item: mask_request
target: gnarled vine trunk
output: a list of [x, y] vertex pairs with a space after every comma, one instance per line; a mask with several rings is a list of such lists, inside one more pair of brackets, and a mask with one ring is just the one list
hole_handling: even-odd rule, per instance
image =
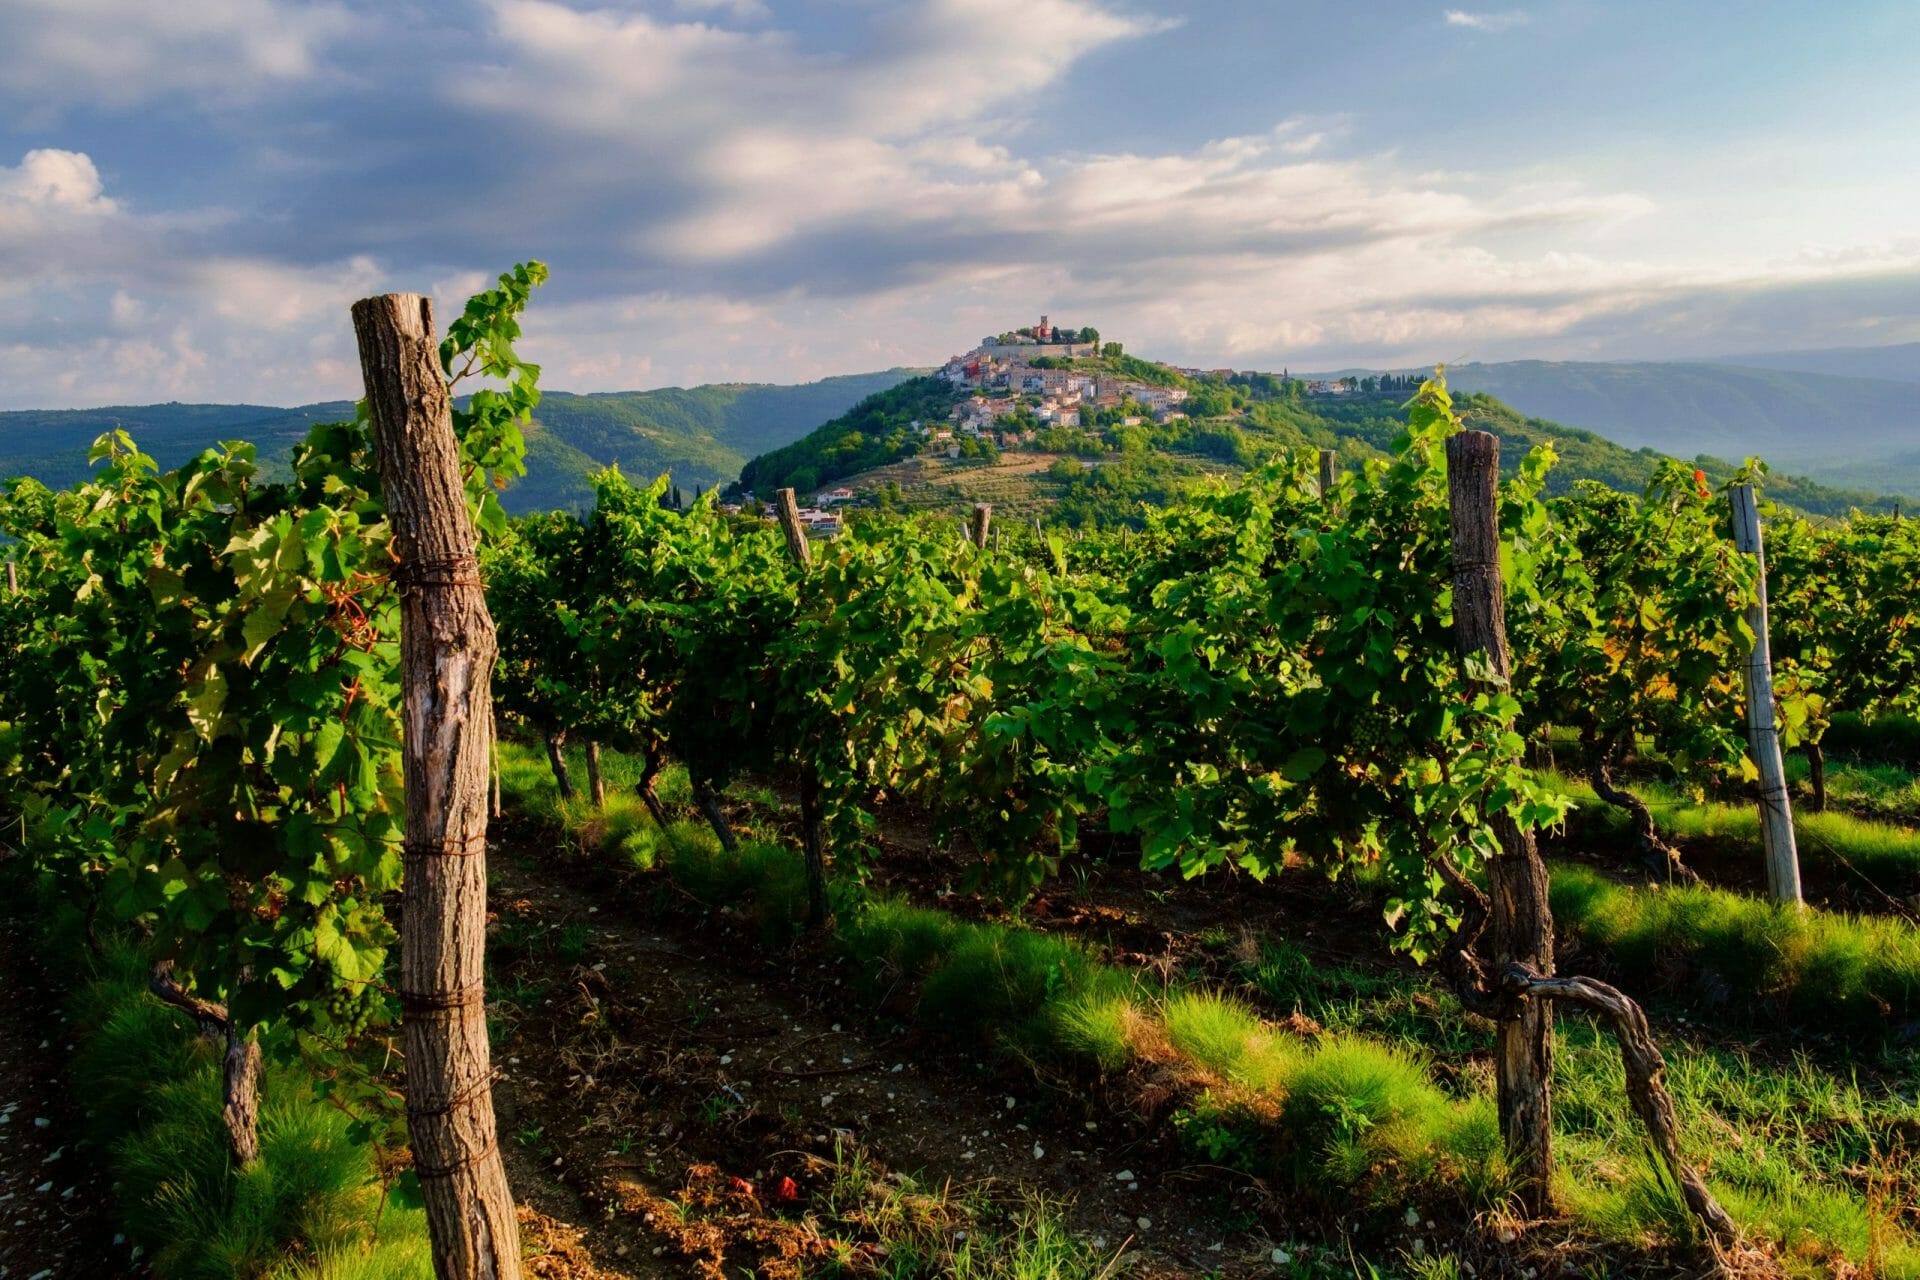
[[188, 993], [176, 980], [171, 959], [156, 963], [149, 973], [148, 990], [159, 999], [194, 1016], [199, 1033], [224, 1045], [222, 1068], [222, 1122], [228, 1137], [229, 1153], [237, 1165], [247, 1166], [259, 1158], [258, 1117], [262, 1070], [261, 1050], [251, 1030], [243, 1033], [236, 1028], [225, 1005]]
[[357, 302], [352, 308], [385, 503], [393, 528], [400, 592], [405, 820], [403, 901], [397, 987], [406, 1053], [405, 1092], [414, 1167], [422, 1185], [436, 1275], [442, 1280], [518, 1280], [522, 1273], [515, 1210], [498, 1144], [484, 997], [488, 753], [491, 741], [491, 678], [498, 647], [479, 574], [447, 384], [441, 367], [428, 298], [391, 293]]
[[589, 782], [589, 793], [596, 810], [604, 810], [606, 805], [606, 796], [602, 770], [601, 746], [597, 741], [589, 739], [586, 745], [586, 758]]
[[1699, 875], [1685, 864], [1678, 850], [1658, 833], [1651, 810], [1639, 796], [1615, 783], [1614, 774], [1619, 749], [1613, 743], [1588, 756], [1587, 776], [1597, 795], [1606, 803], [1622, 810], [1629, 815], [1636, 844], [1672, 882], [1696, 885], [1702, 883]]
[[1512, 966], [1503, 976], [1503, 985], [1539, 1000], [1549, 999], [1569, 1002], [1604, 1016], [1612, 1026], [1620, 1052], [1630, 1105], [1640, 1120], [1658, 1157], [1677, 1183], [1687, 1207], [1717, 1240], [1726, 1241], [1738, 1235], [1737, 1224], [1716, 1200], [1697, 1171], [1684, 1161], [1679, 1144], [1679, 1127], [1672, 1099], [1663, 1086], [1664, 1061], [1640, 1005], [1609, 984], [1585, 977], [1543, 977], [1522, 966]]
[[565, 754], [567, 734], [565, 730], [558, 730], [547, 733], [545, 741], [550, 767], [555, 780], [559, 796], [563, 802], [571, 800], [576, 793], [571, 778]]
[[1827, 807], [1826, 764], [1823, 745], [1817, 741], [1806, 743], [1806, 750], [1809, 766], [1809, 779], [1812, 792], [1810, 809], [1814, 812], [1825, 812]]
[[696, 778], [691, 782], [695, 801], [726, 852], [734, 852], [737, 848], [737, 840], [713, 787], [705, 780]]
[[225, 1032], [222, 1079], [222, 1118], [230, 1138], [233, 1156], [242, 1166], [250, 1164], [259, 1158], [258, 1122], [263, 1065], [260, 1045], [252, 1030], [242, 1033], [230, 1019]]
[[658, 827], [664, 831], [668, 824], [668, 815], [658, 794], [656, 784], [665, 762], [665, 754], [659, 742], [655, 740], [646, 743], [642, 751], [642, 772], [635, 785], [635, 790]]
[[807, 926], [811, 929], [822, 929], [829, 919], [825, 882], [825, 843], [818, 777], [810, 764], [803, 768], [800, 786], [803, 850], [808, 902]]

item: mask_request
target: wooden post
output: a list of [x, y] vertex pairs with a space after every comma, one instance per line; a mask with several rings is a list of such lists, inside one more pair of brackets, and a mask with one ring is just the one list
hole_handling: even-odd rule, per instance
[[[1464, 431], [1446, 440], [1453, 567], [1453, 607], [1457, 650], [1463, 659], [1480, 652], [1503, 682], [1511, 673], [1511, 660], [1506, 637], [1498, 523], [1499, 441], [1490, 432]], [[1503, 1002], [1496, 1023], [1496, 1073], [1498, 1113], [1519, 1200], [1532, 1217], [1551, 1213], [1552, 1128], [1551, 1123], [1552, 1021], [1549, 1003], [1539, 998], [1512, 995]], [[1510, 816], [1499, 815], [1491, 823], [1501, 852], [1488, 860], [1489, 925], [1496, 974], [1517, 963], [1543, 979], [1553, 976], [1554, 960], [1547, 873], [1531, 832], [1522, 832]]]
[[789, 551], [794, 560], [804, 568], [810, 565], [810, 546], [806, 532], [800, 521], [795, 493], [792, 488], [783, 488], [776, 491], [776, 508], [778, 520], [785, 535]]
[[[813, 760], [799, 760], [804, 862], [808, 896], [808, 927], [819, 928], [826, 924], [825, 863], [823, 817], [818, 796], [818, 782]], [[785, 531], [789, 552], [804, 574], [810, 563], [810, 548], [800, 524], [793, 489], [785, 488], [777, 491], [776, 496], [780, 522]]]
[[973, 508], [967, 537], [976, 548], [987, 549], [991, 520], [991, 503], [976, 503]]
[[1764, 544], [1756, 497], [1750, 485], [1735, 485], [1730, 488], [1736, 549], [1756, 560], [1756, 596], [1746, 615], [1755, 640], [1744, 669], [1749, 750], [1759, 773], [1759, 805], [1770, 895], [1776, 903], [1803, 903], [1796, 842], [1778, 732], [1768, 633], [1768, 603]]
[[6, 564], [6, 576], [7, 588], [9, 595], [18, 595], [20, 590], [18, 579], [17, 563], [10, 557]]
[[403, 899], [397, 993], [402, 1012], [410, 1141], [425, 1200], [435, 1273], [439, 1280], [519, 1280], [522, 1274], [515, 1208], [498, 1145], [483, 986], [486, 913], [487, 762], [492, 711], [490, 682], [498, 645], [481, 584], [445, 376], [441, 369], [430, 300], [417, 294], [389, 294], [358, 301], [352, 309], [383, 492], [394, 534], [400, 592], [405, 822]]
[[1323, 499], [1332, 493], [1336, 483], [1336, 466], [1337, 456], [1335, 450], [1321, 449], [1318, 456], [1319, 474], [1319, 492]]

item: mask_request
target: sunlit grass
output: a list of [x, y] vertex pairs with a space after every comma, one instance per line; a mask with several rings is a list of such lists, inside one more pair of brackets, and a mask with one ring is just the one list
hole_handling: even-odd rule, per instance
[[[1920, 831], [1902, 823], [1864, 817], [1837, 809], [1816, 813], [1802, 807], [1794, 812], [1796, 842], [1804, 863], [1825, 862], [1858, 874], [1891, 894], [1905, 894], [1920, 889]], [[1630, 788], [1649, 808], [1660, 833], [1683, 841], [1713, 839], [1749, 845], [1756, 867], [1763, 866], [1758, 806], [1712, 801], [1698, 802], [1665, 784], [1636, 779]], [[1630, 819], [1624, 811], [1602, 802], [1589, 784], [1556, 775], [1548, 776], [1576, 800], [1580, 822], [1593, 822], [1614, 833], [1627, 832]], [[1870, 790], [1883, 798], [1903, 792], [1897, 782], [1906, 775], [1888, 765], [1862, 771], [1837, 770], [1829, 780], [1836, 797]], [[1904, 789], [1913, 790], [1920, 813], [1920, 788], [1908, 778]]]
[[1605, 954], [1626, 980], [1644, 989], [1662, 986], [1680, 973], [1691, 974], [1698, 985], [1760, 1019], [1781, 1008], [1820, 1028], [1874, 1035], [1920, 1013], [1920, 931], [1902, 918], [1853, 916], [1810, 909], [1799, 911], [1721, 889], [1642, 889], [1622, 885], [1589, 868], [1563, 865], [1552, 873], [1551, 906], [1557, 925]]

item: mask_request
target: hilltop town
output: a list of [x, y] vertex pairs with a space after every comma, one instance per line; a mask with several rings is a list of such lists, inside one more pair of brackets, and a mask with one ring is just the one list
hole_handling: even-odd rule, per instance
[[1056, 329], [1044, 314], [1037, 326], [983, 339], [973, 351], [951, 357], [935, 375], [971, 395], [953, 408], [949, 427], [926, 426], [927, 434], [934, 440], [952, 440], [955, 434], [993, 438], [1001, 448], [1032, 441], [1036, 426], [1081, 427], [1102, 410], [1115, 411], [1124, 425], [1133, 425], [1149, 416], [1162, 423], [1186, 416], [1179, 407], [1189, 398], [1186, 388], [1151, 384], [1132, 377], [1073, 368], [1073, 361], [1122, 356], [1120, 343], [1101, 344], [1097, 330]]
[[[874, 468], [917, 461], [914, 475], [925, 478], [928, 466], [1013, 462], [1004, 456], [1015, 451], [1032, 462], [1012, 464], [1014, 473], [1053, 466], [1058, 483], [1111, 463], [1120, 433], [1144, 429], [1165, 444], [1189, 438], [1214, 451], [1231, 448], [1232, 433], [1253, 401], [1347, 396], [1413, 386], [1411, 375], [1302, 381], [1282, 374], [1169, 366], [1129, 356], [1118, 341], [1104, 340], [1097, 329], [1054, 326], [1044, 314], [1037, 324], [985, 337], [973, 349], [950, 357], [903, 400], [875, 404], [862, 421], [830, 423], [819, 441], [803, 441], [788, 450], [804, 450], [756, 500], [751, 481], [734, 487], [730, 510], [762, 511], [774, 487], [791, 487], [813, 501], [801, 510], [801, 521], [816, 535], [830, 537], [840, 531], [846, 505], [882, 502], [881, 489], [893, 478], [880, 476]], [[853, 486], [829, 487], [835, 479], [863, 475]]]

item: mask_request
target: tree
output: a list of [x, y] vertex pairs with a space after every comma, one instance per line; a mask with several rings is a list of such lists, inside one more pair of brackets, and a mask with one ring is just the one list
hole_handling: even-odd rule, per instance
[[1123, 348], [1120, 342], [1108, 342], [1101, 349], [1102, 355], [1108, 358], [1120, 358], [1123, 354]]

